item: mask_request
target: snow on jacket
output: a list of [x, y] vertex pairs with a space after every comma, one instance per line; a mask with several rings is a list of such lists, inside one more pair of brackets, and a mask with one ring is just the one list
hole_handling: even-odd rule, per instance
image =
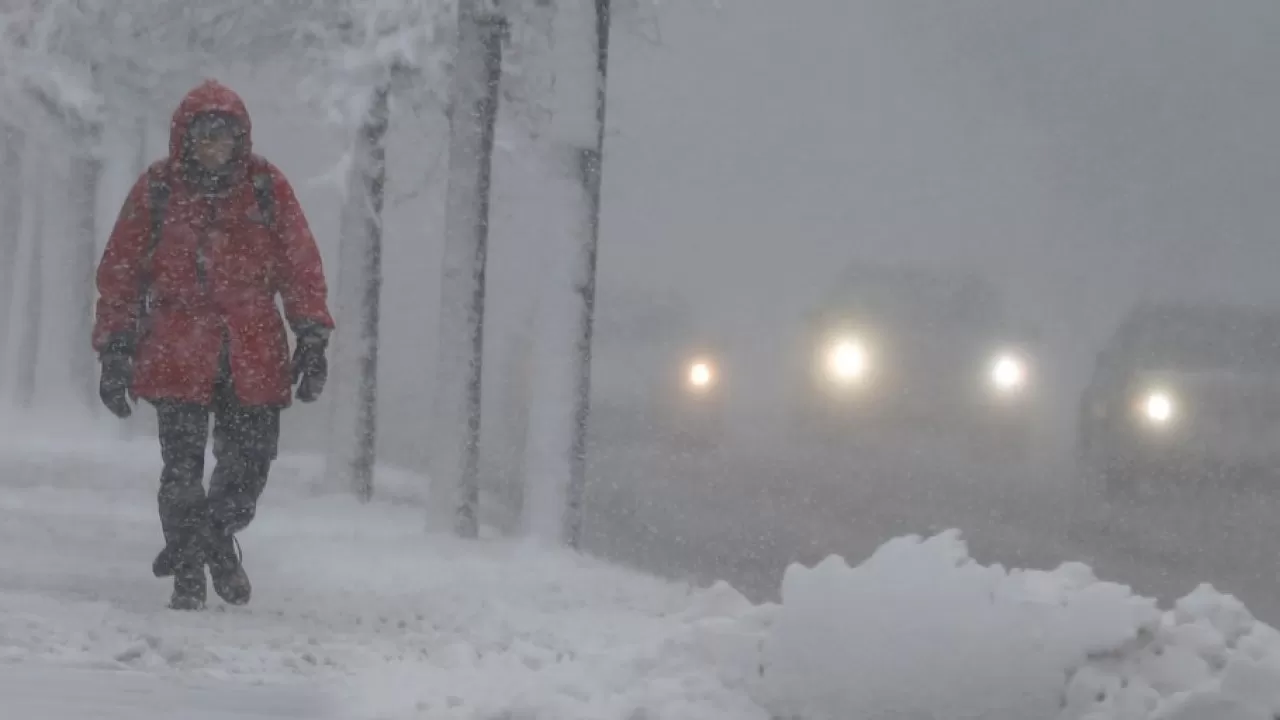
[[[326, 302], [327, 289], [319, 250], [291, 185], [277, 168], [252, 152], [249, 116], [242, 99], [228, 87], [210, 79], [188, 93], [172, 117], [169, 157], [153, 164], [132, 186], [111, 234], [97, 272], [99, 297], [92, 343], [99, 353], [118, 337], [134, 342], [135, 369], [132, 390], [133, 397], [210, 404], [225, 345], [235, 390], [242, 404], [288, 406], [291, 399], [290, 358], [285, 326], [275, 301], [279, 294], [290, 327], [334, 327]], [[206, 111], [231, 114], [243, 125], [243, 142], [228, 191], [220, 195], [204, 195], [183, 178], [185, 136], [194, 117]], [[149, 182], [152, 173], [171, 189], [159, 237], [149, 260], [146, 256], [152, 240]], [[274, 205], [269, 219], [261, 212], [251, 179], [260, 175], [269, 176]], [[150, 277], [150, 306], [140, 324], [144, 280]]]

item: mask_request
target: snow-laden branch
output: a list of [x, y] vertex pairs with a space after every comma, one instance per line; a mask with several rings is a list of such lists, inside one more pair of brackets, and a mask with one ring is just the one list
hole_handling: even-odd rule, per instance
[[[528, 135], [536, 137], [550, 130], [557, 111], [551, 104], [558, 95], [557, 86], [564, 72], [560, 62], [566, 42], [576, 42], [577, 38], [560, 37], [564, 27], [557, 24], [557, 13], [563, 14], [573, 4], [562, 0], [502, 0], [500, 7], [509, 21], [510, 31], [503, 84], [503, 99], [508, 108], [508, 113], [518, 121]], [[610, 15], [614, 26], [621, 26], [655, 44], [660, 44], [659, 18], [666, 0], [612, 0]], [[718, 5], [720, 0], [700, 0], [705, 3]]]
[[344, 17], [335, 22], [316, 19], [299, 26], [299, 35], [317, 70], [303, 85], [304, 92], [333, 123], [346, 127], [358, 126], [369, 106], [369, 93], [391, 78], [391, 94], [407, 99], [413, 107], [444, 106], [438, 99], [446, 82], [453, 43], [450, 27], [456, 8], [454, 0], [352, 0]]
[[[178, 89], [213, 63], [232, 61], [256, 61], [304, 53], [310, 41], [316, 41], [316, 28], [329, 28], [331, 35], [351, 18], [352, 4], [343, 0], [221, 0], [217, 3], [188, 3], [177, 0], [44, 0], [0, 11], [0, 72], [11, 95], [35, 92], [43, 106], [58, 109], [58, 116], [75, 116], [78, 122], [91, 122], [110, 96], [119, 106], [147, 114], [150, 99]], [[412, 0], [400, 0], [399, 4], [410, 7], [422, 4]]]
[[[456, 0], [352, 0], [341, 18], [313, 18], [298, 25], [298, 39], [312, 70], [299, 83], [300, 95], [334, 126], [354, 130], [365, 120], [376, 88], [389, 87], [390, 103], [397, 113], [419, 118], [434, 113], [442, 116], [447, 103], [444, 97], [455, 42], [451, 23], [456, 14]], [[332, 168], [322, 176], [333, 181], [347, 176], [346, 166]]]
[[194, 53], [173, 43], [165, 53], [156, 42], [172, 35], [172, 28], [178, 20], [175, 4], [148, 0], [106, 3], [102, 0], [52, 0], [22, 6], [0, 14], [0, 60], [9, 96], [29, 99], [73, 130], [102, 123], [106, 91], [130, 90], [139, 95], [153, 88], [157, 79], [164, 76], [180, 63], [194, 63]]

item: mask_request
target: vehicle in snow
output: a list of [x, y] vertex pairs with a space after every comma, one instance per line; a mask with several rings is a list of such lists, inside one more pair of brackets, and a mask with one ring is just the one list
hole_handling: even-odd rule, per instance
[[1086, 474], [1114, 493], [1138, 489], [1144, 481], [1157, 480], [1165, 487], [1179, 481], [1221, 480], [1225, 474], [1253, 473], [1274, 468], [1280, 459], [1280, 310], [1205, 303], [1155, 303], [1136, 306], [1123, 320], [1098, 355], [1093, 374], [1079, 401], [1076, 444], [1077, 458]]
[[991, 282], [979, 276], [914, 267], [856, 263], [847, 269], [807, 318], [800, 343], [803, 353], [798, 405], [803, 431], [839, 443], [853, 445], [959, 441], [961, 450], [978, 451], [986, 459], [1025, 460], [1032, 444], [1037, 400], [1036, 376], [1029, 331], [1011, 319], [1002, 294]]
[[678, 297], [614, 292], [599, 298], [594, 329], [592, 373], [592, 415], [594, 424], [605, 433], [617, 432], [631, 438], [645, 437], [691, 450], [715, 448], [723, 441], [726, 414], [727, 378], [720, 344], [701, 330], [691, 305]]

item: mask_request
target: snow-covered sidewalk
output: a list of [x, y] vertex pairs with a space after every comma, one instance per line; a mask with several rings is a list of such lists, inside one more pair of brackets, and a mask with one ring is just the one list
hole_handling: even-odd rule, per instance
[[[698, 647], [700, 617], [686, 615], [697, 600], [684, 588], [574, 555], [507, 541], [462, 542], [426, 527], [422, 503], [404, 501], [412, 492], [389, 493], [402, 499], [362, 505], [344, 496], [313, 496], [315, 460], [281, 458], [257, 520], [243, 538], [246, 566], [255, 580], [255, 598], [248, 608], [225, 608], [215, 599], [204, 613], [175, 613], [164, 608], [169, 587], [150, 575], [149, 563], [161, 540], [154, 509], [158, 464], [153, 443], [82, 445], [77, 449], [25, 439], [0, 446], [0, 663], [23, 668], [57, 666], [139, 672], [175, 679], [285, 685], [303, 682], [329, 693], [343, 718], [741, 718], [766, 717], [744, 692], [723, 683], [714, 656]], [[385, 470], [379, 480], [392, 489], [409, 490], [415, 481]]]
[[1280, 713], [1280, 633], [1255, 619], [1236, 600], [1203, 586], [1167, 611], [1077, 564], [1050, 571], [1011, 571], [974, 562], [957, 533], [895, 539], [854, 568], [837, 558], [787, 571], [780, 605], [753, 606], [727, 585], [696, 591], [565, 552], [507, 540], [461, 541], [427, 526], [422, 481], [384, 469], [378, 476], [383, 498], [369, 505], [313, 492], [319, 468], [314, 458], [281, 458], [254, 526], [243, 537], [247, 566], [256, 582], [252, 606], [179, 614], [164, 609], [168, 588], [148, 572], [160, 538], [154, 511], [157, 464], [153, 443], [79, 442], [73, 447], [10, 434], [0, 442], [0, 698], [27, 718], [279, 718], [531, 720], [829, 720], [890, 718], [1268, 720]]

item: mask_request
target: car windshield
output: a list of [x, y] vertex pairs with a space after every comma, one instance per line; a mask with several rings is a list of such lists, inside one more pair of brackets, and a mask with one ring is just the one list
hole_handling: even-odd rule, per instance
[[1280, 372], [1280, 315], [1242, 312], [1210, 312], [1169, 315], [1150, 321], [1138, 330], [1132, 340], [1132, 356], [1143, 365], [1161, 364], [1183, 369], [1259, 370]]
[[893, 270], [889, 271], [850, 272], [829, 296], [825, 305], [833, 315], [848, 315], [850, 320], [866, 319], [876, 323], [888, 323], [900, 330], [947, 334], [951, 331], [970, 333], [976, 329], [991, 330], [1003, 323], [1004, 311], [998, 292], [988, 284], [977, 279], [916, 271]]

